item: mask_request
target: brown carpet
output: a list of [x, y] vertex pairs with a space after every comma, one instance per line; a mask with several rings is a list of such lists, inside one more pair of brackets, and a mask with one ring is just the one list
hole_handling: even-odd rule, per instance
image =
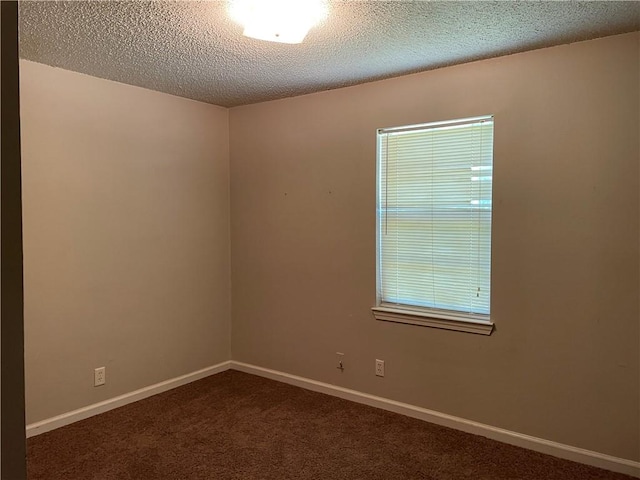
[[506, 479], [567, 480], [632, 479], [625, 476], [563, 460], [454, 430], [236, 371], [228, 371], [30, 439], [28, 443], [28, 471], [30, 480], [48, 480], [205, 479], [209, 480], [300, 479], [328, 480], [369, 479], [383, 480], [408, 479], [448, 480], [461, 479], [485, 480]]

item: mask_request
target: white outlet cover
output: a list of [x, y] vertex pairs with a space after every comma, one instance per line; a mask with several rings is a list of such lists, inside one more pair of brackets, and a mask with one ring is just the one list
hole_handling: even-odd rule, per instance
[[96, 368], [94, 371], [94, 386], [100, 386], [105, 384], [106, 382], [106, 367], [99, 367], [101, 368]]

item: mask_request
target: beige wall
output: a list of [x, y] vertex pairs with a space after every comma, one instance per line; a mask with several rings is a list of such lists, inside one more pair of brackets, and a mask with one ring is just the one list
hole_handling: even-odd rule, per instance
[[[21, 109], [22, 115], [27, 423], [34, 422], [227, 360], [230, 354], [228, 110], [222, 108], [24, 61], [21, 65]], [[93, 368], [106, 365], [107, 385], [93, 388]]]
[[[640, 35], [636, 33], [537, 51], [296, 98], [231, 109], [226, 109], [27, 62], [21, 62], [23, 165], [27, 422], [31, 423], [229, 359], [229, 212], [232, 218], [233, 359], [363, 391], [520, 432], [629, 459], [640, 460], [639, 223]], [[369, 310], [375, 300], [375, 128], [490, 114], [496, 115], [492, 315], [498, 330], [490, 337], [375, 321]], [[93, 388], [93, 367], [107, 366], [107, 386]], [[386, 360], [386, 378], [374, 377], [374, 358]], [[345, 373], [336, 370], [335, 351], [345, 352]], [[231, 143], [231, 210], [229, 206], [229, 132]]]
[[[639, 184], [639, 37], [637, 33], [541, 50], [311, 95], [232, 109], [230, 113], [233, 316], [232, 354], [234, 359], [394, 399], [507, 429], [633, 460], [640, 460], [639, 423]], [[495, 114], [495, 154], [492, 317], [498, 327], [491, 337], [376, 321], [369, 311], [375, 300], [375, 128]], [[386, 360], [386, 378], [374, 377], [375, 358]], [[335, 351], [345, 352], [345, 373], [337, 371]]]

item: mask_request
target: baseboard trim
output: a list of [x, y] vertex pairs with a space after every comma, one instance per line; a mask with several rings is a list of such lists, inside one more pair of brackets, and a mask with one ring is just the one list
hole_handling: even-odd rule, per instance
[[111, 410], [143, 399], [192, 382], [227, 370], [230, 368], [231, 361], [227, 361], [211, 366], [177, 377], [128, 393], [94, 404], [41, 421], [27, 425], [26, 430], [26, 436], [29, 438]]
[[252, 374], [326, 394], [400, 414], [496, 440], [505, 443], [525, 448], [569, 460], [640, 478], [640, 462], [616, 457], [519, 433], [415, 406], [337, 386], [278, 371], [236, 361], [231, 361], [230, 369]]
[[492, 426], [431, 410], [306, 378], [237, 361], [227, 361], [94, 404], [38, 422], [27, 425], [26, 430], [27, 438], [35, 436], [143, 399], [230, 369], [252, 374], [363, 404], [485, 437], [506, 443], [573, 461], [640, 478], [640, 462], [620, 458], [531, 436]]

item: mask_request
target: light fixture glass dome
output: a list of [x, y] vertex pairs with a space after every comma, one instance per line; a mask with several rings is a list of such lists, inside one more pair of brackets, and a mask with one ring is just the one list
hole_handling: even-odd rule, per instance
[[315, 25], [325, 18], [327, 13], [327, 5], [325, 0], [231, 0], [229, 6], [229, 13], [233, 19], [244, 26], [243, 35], [262, 40], [293, 44], [302, 42], [311, 27]]

